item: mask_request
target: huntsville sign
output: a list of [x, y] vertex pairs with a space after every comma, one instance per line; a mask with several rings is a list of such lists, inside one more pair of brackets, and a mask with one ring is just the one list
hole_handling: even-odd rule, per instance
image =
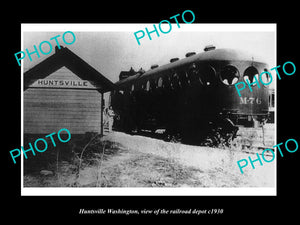
[[91, 84], [91, 82], [87, 80], [71, 80], [53, 79], [39, 79], [29, 86], [32, 88], [67, 88], [86, 89], [97, 89], [97, 87]]

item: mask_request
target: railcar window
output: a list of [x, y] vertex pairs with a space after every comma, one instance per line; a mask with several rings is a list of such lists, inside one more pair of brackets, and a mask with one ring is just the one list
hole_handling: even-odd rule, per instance
[[[264, 84], [268, 84], [270, 82], [271, 78], [269, 74], [268, 73], [264, 73], [261, 77], [260, 79], [261, 79]], [[265, 72], [270, 72], [266, 69], [264, 69]]]
[[150, 91], [150, 81], [148, 80], [146, 84], [146, 91]]
[[134, 91], [135, 88], [134, 83], [131, 87], [131, 91]]
[[251, 66], [247, 68], [244, 73], [244, 77], [245, 83], [247, 79], [250, 82], [248, 83], [253, 83], [252, 86], [254, 86], [257, 84], [252, 82], [256, 82], [255, 81], [254, 77], [256, 77], [257, 80], [259, 80], [258, 74], [259, 75], [258, 71], [255, 67]]
[[220, 73], [220, 76], [223, 83], [227, 85], [233, 85], [238, 82], [239, 76], [239, 72], [237, 68], [231, 65], [226, 65], [228, 66], [223, 67]]
[[174, 87], [172, 75], [169, 77], [169, 82], [171, 90], [172, 89], [174, 89]]
[[211, 86], [215, 84], [215, 81], [216, 73], [213, 67], [206, 65], [204, 66], [200, 66], [199, 71], [195, 70], [196, 72], [194, 73], [197, 73], [198, 79], [202, 85]]
[[275, 107], [275, 96], [273, 91], [269, 92], [269, 107]]
[[170, 78], [169, 76], [165, 76], [163, 82], [164, 87], [169, 88], [171, 87], [171, 83]]
[[174, 73], [172, 77], [172, 82], [171, 80], [172, 84], [172, 87], [175, 88], [181, 87], [181, 83], [179, 77], [177, 73]]
[[186, 77], [187, 81], [187, 84], [190, 85], [191, 85], [191, 82], [192, 78], [188, 72], [185, 72]]
[[157, 84], [158, 88], [164, 87], [163, 86], [163, 81], [162, 77], [159, 77]]
[[196, 84], [198, 81], [198, 83], [201, 82], [199, 75], [199, 70], [195, 63], [193, 63], [189, 68], [186, 74], [187, 75], [189, 79], [188, 80], [190, 84]]
[[186, 72], [184, 71], [180, 71], [178, 75], [179, 75], [179, 84], [184, 87], [188, 84], [188, 76]]

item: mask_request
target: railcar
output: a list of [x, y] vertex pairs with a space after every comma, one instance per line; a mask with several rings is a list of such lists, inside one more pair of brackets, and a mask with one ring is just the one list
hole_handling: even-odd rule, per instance
[[[232, 49], [217, 49], [213, 46], [207, 46], [202, 53], [189, 52], [184, 59], [172, 58], [168, 64], [160, 66], [154, 64], [147, 72], [142, 69], [136, 72], [132, 69], [127, 72], [121, 72], [119, 81], [115, 83], [117, 88], [112, 92], [111, 103], [115, 111], [118, 115], [118, 119], [115, 123], [115, 128], [127, 132], [139, 131], [144, 129], [149, 130], [165, 129], [166, 137], [171, 138], [178, 135], [182, 142], [213, 145], [220, 142], [229, 143], [236, 135], [238, 124], [245, 120], [254, 120], [264, 122], [268, 116], [268, 87], [260, 83], [256, 83], [254, 78], [264, 71], [268, 71], [268, 65], [242, 52]], [[249, 80], [250, 88], [245, 88], [240, 98], [234, 85], [244, 80]], [[267, 72], [261, 78], [265, 84], [270, 80]]]

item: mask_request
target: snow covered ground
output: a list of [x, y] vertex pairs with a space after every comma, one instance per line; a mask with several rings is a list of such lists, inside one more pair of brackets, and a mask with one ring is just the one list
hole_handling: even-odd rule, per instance
[[[248, 156], [253, 160], [257, 159], [256, 153], [263, 153], [254, 146], [267, 147], [275, 145], [275, 138], [274, 125], [268, 125], [265, 131], [265, 140], [263, 141], [261, 129], [255, 128], [241, 128], [232, 148], [215, 148], [200, 146], [195, 146], [178, 143], [168, 142], [158, 139], [137, 135], [131, 135], [115, 131], [111, 133], [107, 133], [102, 137], [97, 137], [86, 150], [83, 156], [82, 164], [78, 164], [78, 155], [82, 150], [82, 145], [76, 147], [77, 151], [77, 157], [65, 157], [57, 161], [50, 162], [41, 170], [26, 173], [24, 176], [24, 187], [102, 187], [155, 188], [159, 187], [176, 188], [250, 188], [254, 187], [259, 188], [274, 188], [276, 184], [276, 159], [268, 164], [262, 160], [263, 166], [258, 161], [254, 162], [255, 169], [252, 169]], [[241, 175], [237, 162], [242, 159], [248, 159], [248, 166], [243, 169], [244, 173]], [[41, 172], [45, 170], [50, 172], [46, 175]], [[265, 155], [266, 159], [270, 160], [269, 156]], [[62, 149], [61, 154], [67, 151]]]
[[111, 142], [121, 144], [121, 146], [131, 152], [135, 152], [154, 155], [168, 159], [185, 166], [192, 167], [198, 170], [197, 176], [202, 186], [209, 187], [274, 187], [275, 183], [275, 176], [276, 172], [275, 168], [276, 160], [269, 163], [264, 163], [262, 167], [258, 161], [254, 163], [256, 169], [252, 169], [250, 162], [248, 166], [244, 168], [244, 174], [241, 173], [236, 161], [243, 159], [248, 159], [249, 155], [254, 160], [256, 159], [256, 155], [243, 152], [236, 149], [221, 149], [199, 146], [193, 146], [177, 143], [173, 143], [151, 138], [137, 135], [130, 135], [119, 132], [114, 132], [104, 137], [103, 139]]

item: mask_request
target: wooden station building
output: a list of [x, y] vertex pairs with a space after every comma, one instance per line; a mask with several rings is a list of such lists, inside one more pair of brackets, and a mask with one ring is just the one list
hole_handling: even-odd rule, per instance
[[23, 113], [24, 129], [24, 134], [48, 134], [59, 131], [62, 128], [66, 128], [73, 134], [84, 134], [87, 132], [93, 132], [103, 134], [103, 108], [104, 106], [103, 93], [113, 90], [114, 84], [95, 69], [67, 48], [61, 46], [61, 50], [56, 47], [55, 53], [40, 63], [24, 73], [24, 82], [23, 103], [24, 109]]

